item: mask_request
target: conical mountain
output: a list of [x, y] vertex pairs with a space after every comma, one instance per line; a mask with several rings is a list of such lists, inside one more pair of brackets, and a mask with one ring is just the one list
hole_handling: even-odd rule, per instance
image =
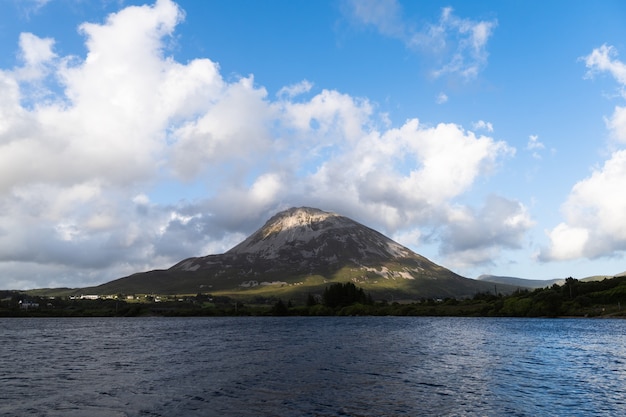
[[372, 264], [399, 257], [407, 257], [412, 255], [411, 251], [376, 231], [354, 221], [346, 217], [312, 208], [303, 207], [289, 209], [274, 216], [261, 228], [226, 254], [243, 255], [259, 259], [270, 260], [276, 263], [293, 264], [297, 262], [305, 266], [320, 266], [351, 262], [355, 264]]
[[376, 231], [344, 216], [308, 207], [288, 209], [273, 216], [258, 230], [224, 254], [190, 258], [180, 262], [169, 269], [136, 274], [93, 288], [96, 293], [206, 293], [256, 297], [281, 296], [298, 297], [322, 291], [329, 283], [350, 281], [370, 292], [374, 298], [414, 300], [435, 297], [469, 297], [479, 292], [493, 291], [493, 284], [462, 277], [414, 252]]

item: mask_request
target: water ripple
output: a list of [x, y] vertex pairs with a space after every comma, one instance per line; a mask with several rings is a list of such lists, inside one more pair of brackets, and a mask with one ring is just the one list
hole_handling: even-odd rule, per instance
[[622, 321], [370, 317], [356, 318], [286, 318], [265, 318], [0, 319], [4, 343], [0, 347], [0, 416], [238, 416], [316, 417], [357, 416], [526, 416], [549, 415], [588, 416], [626, 416], [626, 368], [625, 335]]

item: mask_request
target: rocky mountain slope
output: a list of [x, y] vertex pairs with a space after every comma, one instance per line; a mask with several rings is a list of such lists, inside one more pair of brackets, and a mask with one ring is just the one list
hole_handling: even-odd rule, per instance
[[[393, 300], [413, 300], [422, 298], [469, 297], [479, 292], [494, 291], [491, 283], [462, 277], [401, 245], [378, 232], [346, 217], [312, 208], [303, 207], [289, 209], [275, 215], [263, 226], [238, 245], [223, 254], [185, 259], [167, 270], [150, 271], [129, 276], [89, 289], [98, 294], [134, 293], [187, 294], [206, 293], [254, 297], [281, 296], [298, 297], [321, 292], [329, 283], [350, 281], [370, 292], [374, 298]], [[508, 292], [516, 288], [498, 285], [498, 292]]]

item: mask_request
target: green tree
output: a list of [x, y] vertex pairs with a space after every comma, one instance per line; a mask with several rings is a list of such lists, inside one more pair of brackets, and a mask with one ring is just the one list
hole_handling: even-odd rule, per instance
[[307, 307], [311, 307], [317, 305], [318, 303], [314, 296], [313, 295], [309, 293], [307, 297], [306, 305]]
[[325, 288], [322, 298], [323, 298], [323, 304], [328, 307], [335, 308], [348, 306], [355, 303], [368, 304], [372, 304], [372, 299], [362, 289], [357, 287], [353, 283], [349, 282], [344, 284], [338, 283]]
[[563, 296], [571, 300], [577, 297], [578, 293], [578, 285], [579, 281], [578, 280], [571, 277], [569, 277], [565, 280], [565, 284], [562, 287], [562, 292]]
[[536, 294], [533, 298], [533, 305], [529, 313], [530, 316], [557, 316], [561, 313], [562, 297], [559, 290], [558, 292], [555, 288], [546, 289]]
[[289, 310], [288, 308], [280, 298], [274, 305], [272, 308], [271, 313], [276, 316], [285, 316], [289, 314]]

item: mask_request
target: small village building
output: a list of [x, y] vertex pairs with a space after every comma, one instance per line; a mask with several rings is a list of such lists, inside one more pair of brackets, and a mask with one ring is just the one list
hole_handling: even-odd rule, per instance
[[34, 302], [30, 301], [20, 300], [19, 303], [21, 309], [28, 309], [39, 308], [39, 303]]
[[81, 294], [80, 299], [87, 300], [96, 300], [100, 298], [100, 296], [98, 295], [82, 295]]

